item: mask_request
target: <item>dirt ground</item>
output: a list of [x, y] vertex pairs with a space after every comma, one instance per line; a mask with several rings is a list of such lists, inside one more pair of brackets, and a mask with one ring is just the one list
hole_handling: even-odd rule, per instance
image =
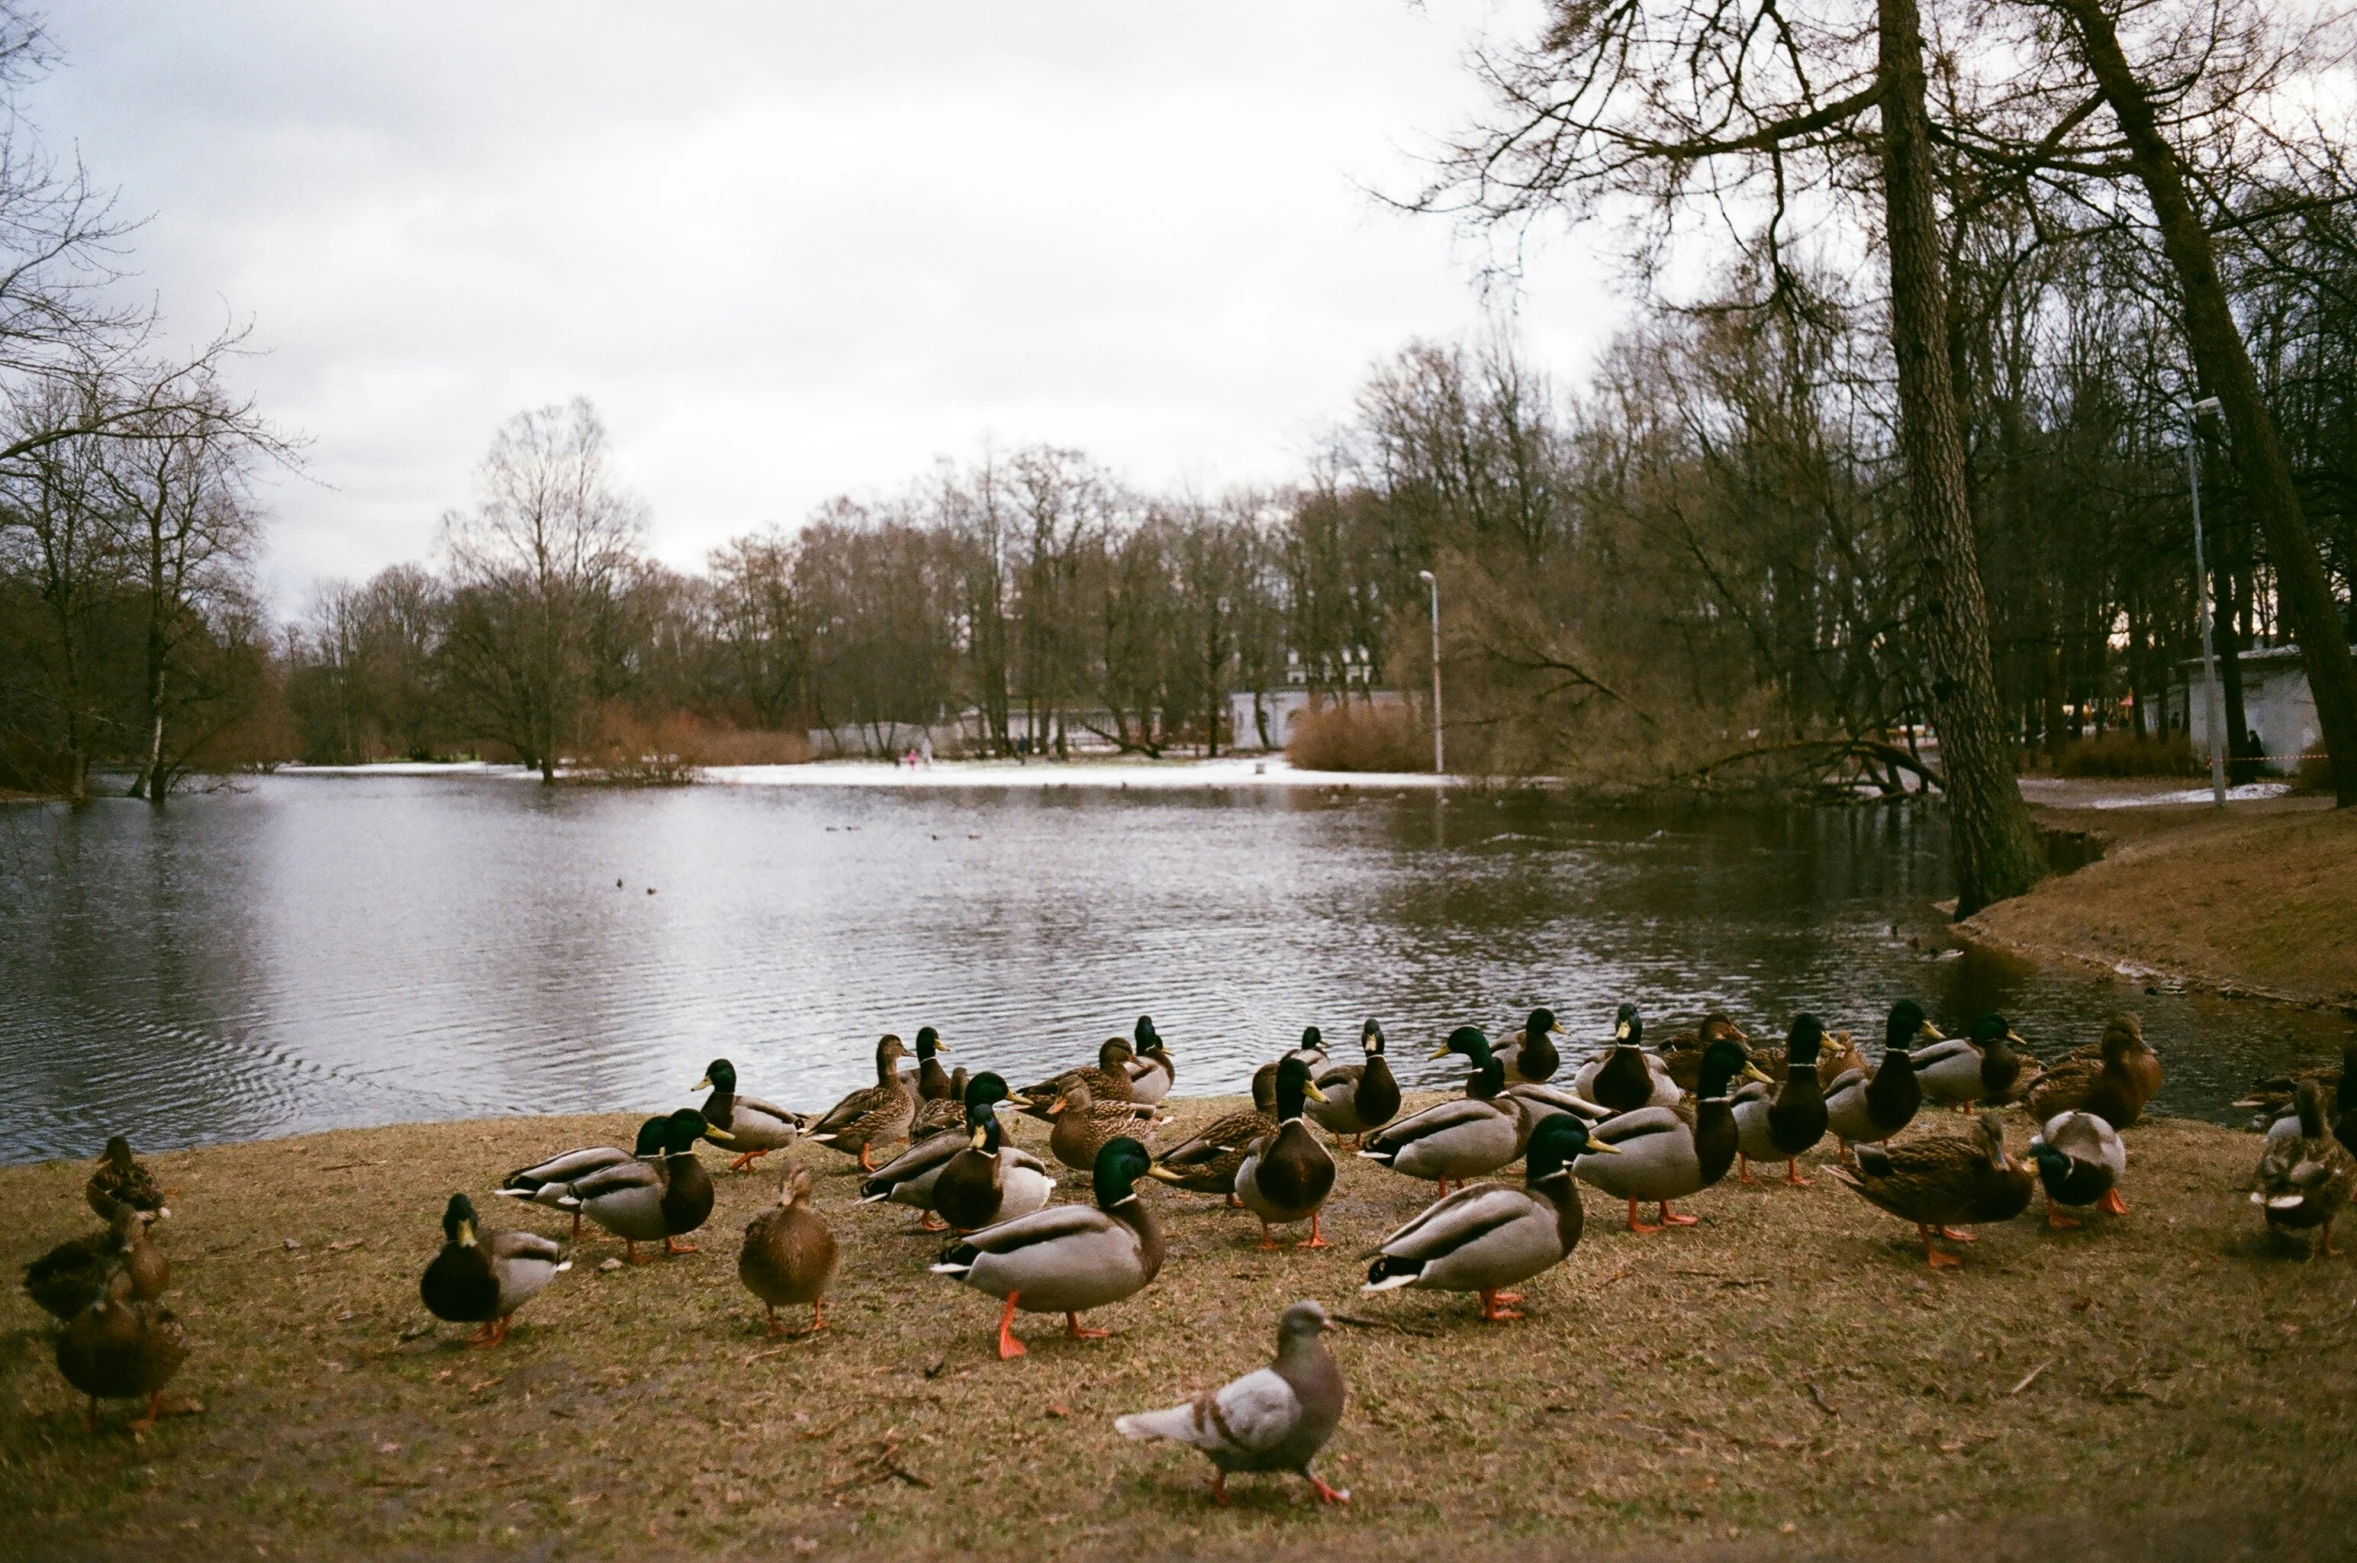
[[2043, 825], [2099, 831], [2112, 838], [2106, 859], [2039, 884], [2029, 895], [1991, 907], [1957, 927], [1968, 938], [2035, 957], [2079, 960], [2214, 990], [2357, 1008], [2357, 851], [2357, 810], [2333, 810], [2325, 799], [2293, 798], [2231, 803], [2224, 812], [2205, 804], [2094, 808], [2089, 801], [2138, 788], [2138, 782], [2082, 782], [2029, 789]]
[[[1699, 1228], [1640, 1238], [1591, 1190], [1586, 1237], [1568, 1262], [1529, 1285], [1525, 1322], [1482, 1325], [1471, 1300], [1410, 1291], [1363, 1299], [1356, 1251], [1421, 1206], [1428, 1188], [1349, 1157], [1326, 1219], [1333, 1250], [1261, 1252], [1249, 1217], [1155, 1185], [1171, 1254], [1152, 1288], [1093, 1317], [1113, 1338], [1075, 1343], [1027, 1316], [1028, 1359], [996, 1361], [992, 1302], [924, 1269], [939, 1245], [900, 1207], [856, 1206], [846, 1158], [803, 1148], [845, 1257], [821, 1336], [770, 1342], [733, 1272], [739, 1232], [775, 1194], [776, 1170], [720, 1177], [721, 1203], [696, 1255], [601, 1272], [621, 1246], [590, 1229], [574, 1269], [525, 1310], [506, 1346], [470, 1351], [424, 1313], [416, 1289], [449, 1191], [474, 1190], [488, 1223], [566, 1230], [556, 1215], [482, 1197], [511, 1166], [626, 1133], [630, 1118], [477, 1122], [352, 1131], [152, 1157], [175, 1194], [164, 1236], [194, 1351], [174, 1390], [203, 1402], [134, 1443], [115, 1404], [95, 1437], [52, 1364], [46, 1320], [12, 1287], [0, 1307], [0, 1508], [13, 1517], [0, 1553], [50, 1557], [291, 1555], [1213, 1557], [1636, 1556], [2216, 1557], [2298, 1546], [2306, 1556], [2346, 1555], [2357, 1528], [2357, 1436], [2347, 1364], [2357, 1326], [2357, 1259], [2316, 1259], [2266, 1236], [2243, 1196], [2258, 1141], [2210, 1126], [2168, 1120], [2132, 1131], [2127, 1218], [2050, 1233], [2033, 1216], [1984, 1230], [1961, 1271], [1929, 1274], [1911, 1232], [1834, 1183], [1718, 1187], [1691, 1203]], [[1307, 1295], [1351, 1321], [1332, 1338], [1353, 1397], [1322, 1474], [1355, 1494], [1348, 1509], [1320, 1510], [1294, 1478], [1239, 1478], [1234, 1509], [1213, 1510], [1198, 1456], [1113, 1436], [1115, 1414], [1163, 1404], [1264, 1362], [1280, 1308]], [[1, 1254], [12, 1268], [92, 1224], [79, 1195], [87, 1164], [0, 1167]]]

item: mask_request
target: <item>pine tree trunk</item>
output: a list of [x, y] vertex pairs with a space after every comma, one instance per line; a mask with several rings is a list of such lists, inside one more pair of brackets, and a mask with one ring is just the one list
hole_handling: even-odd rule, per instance
[[1915, 626], [1928, 655], [1933, 712], [1947, 788], [1961, 917], [2025, 891], [2046, 872], [2041, 846], [2018, 788], [1992, 670], [1986, 609], [1967, 497], [1963, 441], [1947, 345], [1947, 303], [1935, 206], [1920, 20], [1916, 0], [1878, 0], [1883, 132], [1882, 154], [1891, 278], [1891, 332], [1897, 371], [1901, 441], [1912, 500], [1909, 516], [1919, 557]]

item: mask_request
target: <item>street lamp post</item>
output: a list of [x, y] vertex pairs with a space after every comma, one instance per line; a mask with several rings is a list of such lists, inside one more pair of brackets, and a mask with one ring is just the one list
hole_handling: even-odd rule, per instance
[[1436, 776], [1445, 776], [1441, 694], [1441, 664], [1440, 615], [1437, 579], [1431, 570], [1419, 571], [1419, 578], [1429, 586], [1431, 597], [1431, 654], [1432, 658], [1434, 767]]
[[2224, 718], [2214, 650], [2213, 624], [2201, 520], [2198, 443], [2200, 418], [2204, 413], [2218, 414], [2222, 406], [2215, 396], [2195, 402], [2189, 424], [2187, 445], [2196, 567], [2197, 608], [2202, 637], [2205, 672], [2205, 710], [2214, 806], [2221, 808], [2225, 806]]

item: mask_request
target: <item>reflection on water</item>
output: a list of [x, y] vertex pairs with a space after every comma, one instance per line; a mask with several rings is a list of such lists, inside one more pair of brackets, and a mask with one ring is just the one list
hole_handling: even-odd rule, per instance
[[1946, 886], [1938, 821], [1907, 810], [1597, 811], [1540, 798], [1299, 792], [1167, 793], [693, 788], [643, 792], [541, 789], [496, 778], [285, 778], [152, 810], [131, 802], [0, 810], [0, 1158], [87, 1154], [117, 1127], [156, 1147], [417, 1118], [662, 1107], [681, 1102], [711, 1056], [732, 1056], [749, 1091], [814, 1108], [866, 1079], [875, 1036], [935, 1024], [965, 1062], [1033, 1079], [1151, 1011], [1178, 1056], [1182, 1091], [1241, 1090], [1252, 1067], [1313, 1023], [1344, 1039], [1379, 1015], [1411, 1080], [1430, 1044], [1458, 1023], [1510, 1030], [1533, 1003], [1551, 1004], [1583, 1049], [1605, 1034], [1615, 1004], [1634, 997], [1661, 1030], [1723, 1005], [1756, 1034], [1777, 1033], [1800, 1006], [1871, 1034], [1894, 997], [1918, 994], [1945, 1027], [1996, 1005], [2044, 1052], [2093, 1039], [2104, 1014], [2133, 1003], [2172, 1071], [2160, 1109], [2234, 1120], [2225, 1102], [2260, 1069], [2337, 1056], [2348, 1021], [2250, 1004], [2148, 994], [2123, 983], [1918, 952]]

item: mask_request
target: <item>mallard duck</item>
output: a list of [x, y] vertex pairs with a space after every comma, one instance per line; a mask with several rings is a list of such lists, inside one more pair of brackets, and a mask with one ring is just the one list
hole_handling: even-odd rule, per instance
[[1311, 1067], [1313, 1074], [1328, 1063], [1328, 1053], [1319, 1027], [1312, 1025], [1305, 1027], [1299, 1044], [1285, 1055], [1299, 1058]]
[[987, 1072], [977, 1077], [969, 1088], [967, 1107], [967, 1145], [943, 1167], [932, 1188], [933, 1210], [953, 1228], [966, 1233], [1043, 1208], [1057, 1181], [1049, 1168], [1034, 1155], [1005, 1143], [995, 1104], [1008, 1098], [1003, 1078]]
[[2322, 1228], [2316, 1251], [2328, 1256], [2336, 1253], [2331, 1241], [2331, 1224], [2349, 1200], [2357, 1177], [2357, 1158], [2328, 1131], [2322, 1094], [2315, 1081], [2302, 1082], [2295, 1097], [2300, 1134], [2268, 1138], [2259, 1164], [2251, 1201], [2262, 1208], [2271, 1231], [2301, 1231]]
[[2028, 1061], [2013, 1046], [2022, 1042], [2001, 1013], [1989, 1012], [1976, 1018], [1967, 1037], [1943, 1038], [1923, 1048], [1911, 1049], [1911, 1064], [1925, 1099], [1967, 1111], [1979, 1104], [2002, 1105], [2010, 1101]]
[[147, 1166], [135, 1158], [126, 1136], [116, 1135], [108, 1138], [96, 1169], [84, 1187], [87, 1204], [103, 1220], [112, 1220], [117, 1203], [167, 1216], [166, 1193]]
[[1625, 1002], [1618, 1007], [1613, 1045], [1584, 1065], [1573, 1080], [1574, 1094], [1618, 1114], [1649, 1106], [1675, 1108], [1682, 1094], [1662, 1059], [1642, 1048], [1643, 1022], [1636, 1005]]
[[1254, 1110], [1224, 1114], [1158, 1157], [1153, 1177], [1192, 1192], [1223, 1195], [1229, 1208], [1243, 1208], [1235, 1192], [1235, 1177], [1252, 1143], [1277, 1130], [1275, 1085], [1279, 1064], [1271, 1062], [1256, 1070], [1251, 1083]]
[[[1722, 1038], [1730, 1038], [1740, 1043], [1748, 1043], [1748, 1037], [1725, 1012], [1715, 1010], [1706, 1014], [1696, 1029], [1673, 1034], [1659, 1046], [1661, 1065], [1682, 1092], [1692, 1092], [1698, 1087], [1703, 1056], [1710, 1044]], [[1753, 1061], [1778, 1080], [1782, 1077], [1760, 1054], [1754, 1053]]]
[[1226, 1476], [1235, 1472], [1295, 1472], [1310, 1483], [1321, 1503], [1349, 1502], [1349, 1492], [1326, 1485], [1311, 1469], [1311, 1462], [1336, 1429], [1345, 1403], [1345, 1385], [1320, 1336], [1332, 1327], [1319, 1303], [1305, 1299], [1288, 1307], [1279, 1319], [1277, 1354], [1269, 1366], [1165, 1410], [1120, 1416], [1113, 1425], [1123, 1437], [1140, 1440], [1166, 1439], [1202, 1450], [1213, 1462], [1212, 1498], [1219, 1506], [1227, 1506]]
[[1476, 1072], [1464, 1098], [1445, 1101], [1382, 1127], [1358, 1154], [1411, 1177], [1436, 1180], [1445, 1194], [1449, 1182], [1479, 1177], [1506, 1165], [1518, 1154], [1529, 1127], [1521, 1104], [1505, 1094], [1503, 1068], [1476, 1027], [1460, 1027], [1432, 1057], [1436, 1061], [1458, 1052], [1473, 1061]]
[[1130, 1083], [1132, 1100], [1149, 1105], [1157, 1105], [1166, 1099], [1175, 1082], [1175, 1063], [1149, 1015], [1140, 1015], [1133, 1036], [1134, 1054], [1123, 1066]]
[[2033, 1116], [2043, 1122], [2063, 1112], [2082, 1110], [2102, 1116], [2116, 1131], [2135, 1125], [2150, 1097], [2159, 1066], [2143, 1038], [2137, 1017], [2125, 1013], [2113, 1017], [2092, 1054], [2083, 1048], [2045, 1070], [2026, 1098]]
[[1310, 1116], [1339, 1140], [1344, 1133], [1354, 1136], [1354, 1149], [1365, 1134], [1392, 1121], [1401, 1107], [1401, 1093], [1384, 1057], [1384, 1037], [1377, 1019], [1369, 1018], [1362, 1029], [1363, 1064], [1328, 1065], [1313, 1076], [1320, 1095], [1309, 1107]]
[[1069, 1070], [1049, 1080], [1014, 1093], [1025, 1113], [1043, 1120], [1056, 1100], [1074, 1083], [1086, 1085], [1093, 1100], [1102, 1103], [1134, 1101], [1134, 1092], [1126, 1067], [1135, 1053], [1127, 1038], [1113, 1037], [1100, 1046], [1097, 1066]]
[[[1737, 1075], [1761, 1079], [1740, 1042], [1724, 1037], [1706, 1051], [1696, 1100], [1673, 1107], [1644, 1107], [1614, 1115], [1588, 1130], [1593, 1145], [1572, 1164], [1577, 1178], [1628, 1203], [1628, 1227], [1632, 1233], [1656, 1234], [1671, 1226], [1695, 1226], [1699, 1218], [1673, 1212], [1669, 1204], [1717, 1183], [1733, 1164], [1738, 1146], [1732, 1103], [1726, 1094]], [[1652, 1201], [1659, 1205], [1659, 1223], [1648, 1225], [1639, 1220], [1639, 1202]]]
[[938, 1054], [950, 1051], [949, 1045], [941, 1040], [936, 1029], [929, 1025], [920, 1028], [915, 1037], [916, 1071], [901, 1076], [914, 1092], [919, 1103], [945, 1099], [950, 1093], [951, 1075], [939, 1061]]
[[119, 1269], [132, 1277], [132, 1301], [153, 1302], [169, 1287], [170, 1262], [161, 1249], [149, 1241], [148, 1229], [157, 1214], [118, 1202], [108, 1231], [59, 1244], [24, 1267], [23, 1289], [36, 1304], [59, 1319], [70, 1319], [106, 1296], [109, 1281]]
[[747, 1225], [738, 1261], [739, 1281], [766, 1305], [769, 1336], [783, 1332], [776, 1315], [777, 1307], [809, 1304], [814, 1310], [808, 1333], [824, 1328], [823, 1296], [838, 1268], [838, 1250], [830, 1229], [810, 1203], [811, 1179], [808, 1169], [794, 1168], [782, 1179], [778, 1202]]
[[1827, 1131], [1829, 1117], [1815, 1063], [1824, 1032], [1820, 1019], [1805, 1012], [1794, 1019], [1784, 1050], [1789, 1070], [1781, 1084], [1753, 1080], [1736, 1094], [1733, 1109], [1737, 1132], [1739, 1182], [1751, 1183], [1747, 1161], [1786, 1159], [1788, 1186], [1809, 1186], [1812, 1181], [1798, 1175], [1797, 1157], [1816, 1145]]
[[[2307, 1072], [2299, 1079], [2313, 1080], [2328, 1103], [2327, 1125], [2343, 1146], [2357, 1155], [2357, 1038], [2346, 1044], [2342, 1068]], [[2260, 1125], [2270, 1137], [2295, 1136], [2300, 1133], [2296, 1096], [2296, 1083], [2287, 1091], [2281, 1114], [2261, 1114]], [[2236, 1105], [2254, 1105], [2247, 1100]]]
[[127, 1424], [135, 1436], [153, 1426], [162, 1409], [161, 1392], [185, 1361], [187, 1350], [183, 1329], [175, 1315], [160, 1304], [132, 1301], [132, 1278], [120, 1269], [109, 1280], [106, 1295], [77, 1313], [57, 1334], [54, 1350], [58, 1369], [71, 1386], [89, 1398], [87, 1426], [96, 1431], [99, 1399], [148, 1399], [147, 1414]]
[[[2137, 1077], [2146, 1103], [2158, 1094], [2165, 1080], [2165, 1069], [2157, 1053], [2145, 1038], [2139, 1015], [2122, 1010], [2107, 1021], [2106, 1034], [2117, 1029], [2129, 1038], [2129, 1071]], [[2084, 1045], [2073, 1050], [2071, 1057], [2102, 1062], [2103, 1046], [2100, 1039], [2096, 1044]]]
[[848, 1094], [805, 1130], [807, 1139], [856, 1156], [863, 1171], [873, 1173], [872, 1148], [906, 1137], [915, 1116], [915, 1095], [896, 1068], [899, 1059], [906, 1056], [906, 1048], [897, 1035], [886, 1034], [880, 1039], [875, 1054], [876, 1084]]
[[1972, 1239], [1958, 1226], [2011, 1220], [2026, 1209], [2037, 1179], [2007, 1153], [2000, 1116], [1984, 1109], [1978, 1116], [1977, 1132], [1970, 1136], [1928, 1136], [1886, 1146], [1859, 1144], [1857, 1172], [1833, 1167], [1833, 1175], [1876, 1206], [1918, 1226], [1929, 1266], [1934, 1270], [1960, 1266], [1960, 1258], [1936, 1248], [1934, 1235], [1958, 1242]]
[[1494, 1050], [1501, 1058], [1508, 1083], [1544, 1083], [1560, 1068], [1561, 1056], [1552, 1038], [1565, 1033], [1553, 1012], [1545, 1007], [1530, 1011], [1523, 1027], [1505, 1038]]
[[1074, 1081], [1047, 1108], [1053, 1125], [1050, 1136], [1050, 1150], [1061, 1163], [1080, 1171], [1093, 1171], [1104, 1145], [1117, 1136], [1131, 1133], [1149, 1141], [1162, 1122], [1151, 1106], [1123, 1101], [1097, 1102], [1086, 1082]]
[[1280, 1061], [1276, 1082], [1277, 1132], [1253, 1143], [1236, 1175], [1235, 1192], [1262, 1222], [1262, 1249], [1277, 1248], [1270, 1227], [1310, 1221], [1310, 1235], [1297, 1246], [1312, 1249], [1328, 1247], [1319, 1230], [1319, 1215], [1336, 1179], [1335, 1165], [1324, 1144], [1304, 1119], [1305, 1103], [1323, 1099], [1306, 1063], [1294, 1057]]
[[1571, 1175], [1572, 1162], [1584, 1154], [1617, 1155], [1618, 1148], [1592, 1139], [1589, 1126], [1575, 1115], [1557, 1115], [1540, 1122], [1530, 1137], [1523, 1188], [1484, 1183], [1464, 1187], [1437, 1202], [1359, 1257], [1372, 1260], [1362, 1292], [1373, 1293], [1408, 1287], [1480, 1294], [1484, 1320], [1501, 1321], [1521, 1317], [1508, 1306], [1522, 1297], [1504, 1289], [1542, 1272], [1567, 1258], [1582, 1236], [1583, 1208]]
[[556, 1203], [560, 1210], [581, 1210], [608, 1232], [626, 1239], [626, 1261], [636, 1264], [635, 1242], [661, 1240], [670, 1254], [695, 1252], [694, 1245], [680, 1244], [676, 1239], [701, 1227], [709, 1217], [715, 1199], [713, 1180], [694, 1153], [697, 1142], [706, 1137], [726, 1145], [729, 1133], [709, 1126], [695, 1108], [682, 1108], [667, 1117], [662, 1156], [654, 1161], [632, 1161], [599, 1169], [565, 1186]]
[[983, 1229], [950, 1246], [930, 1269], [1004, 1301], [996, 1345], [1001, 1361], [1026, 1354], [1010, 1330], [1016, 1311], [1067, 1314], [1067, 1334], [1074, 1339], [1104, 1338], [1109, 1331], [1082, 1329], [1077, 1314], [1134, 1295], [1152, 1282], [1164, 1261], [1164, 1243], [1150, 1207], [1139, 1198], [1134, 1184], [1150, 1170], [1152, 1159], [1143, 1143], [1123, 1135], [1104, 1144], [1093, 1169], [1094, 1205], [1051, 1206]]
[[1916, 1002], [1909, 998], [1894, 1005], [1886, 1021], [1886, 1040], [1881, 1062], [1870, 1075], [1858, 1068], [1843, 1072], [1825, 1091], [1830, 1130], [1840, 1139], [1842, 1159], [1848, 1162], [1853, 1144], [1865, 1141], [1885, 1142], [1911, 1122], [1921, 1103], [1921, 1087], [1915, 1076], [1910, 1048], [1918, 1035], [1937, 1040], [1941, 1036]]
[[465, 1193], [452, 1194], [441, 1220], [446, 1242], [426, 1268], [419, 1283], [422, 1300], [433, 1315], [450, 1322], [477, 1323], [482, 1327], [467, 1343], [474, 1346], [492, 1346], [506, 1339], [514, 1312], [571, 1266], [561, 1243], [529, 1231], [507, 1231], [478, 1236], [476, 1210]]
[[932, 1136], [961, 1129], [965, 1122], [965, 1099], [970, 1083], [967, 1068], [961, 1064], [951, 1072], [946, 1096], [936, 1099], [918, 1101], [908, 1135], [912, 1144]]
[[2126, 1150], [2116, 1131], [2102, 1118], [2092, 1113], [2075, 1111], [2057, 1115], [2042, 1126], [2040, 1134], [2031, 1140], [2027, 1152], [2043, 1186], [2048, 1227], [2064, 1230], [2082, 1225], [2078, 1219], [2062, 1214], [2057, 1206], [2085, 1207], [2098, 1205], [2110, 1214], [2125, 1215], [2128, 1211], [2117, 1190], [2117, 1180], [2125, 1174]]
[[[499, 1197], [524, 1200], [551, 1208], [559, 1208], [559, 1202], [567, 1196], [571, 1182], [607, 1168], [661, 1157], [668, 1132], [668, 1118], [657, 1116], [646, 1119], [638, 1130], [634, 1150], [627, 1151], [614, 1147], [586, 1147], [563, 1153], [533, 1166], [512, 1172], [494, 1192]], [[577, 1205], [572, 1208], [573, 1228], [568, 1241], [579, 1242], [582, 1215]]]
[[737, 1073], [727, 1058], [714, 1059], [694, 1089], [710, 1091], [701, 1111], [707, 1123], [728, 1133], [737, 1154], [728, 1165], [731, 1171], [747, 1170], [764, 1155], [790, 1148], [802, 1132], [807, 1117], [769, 1101], [737, 1093]]
[[960, 1127], [916, 1139], [858, 1186], [861, 1203], [894, 1202], [922, 1212], [918, 1230], [931, 1232], [947, 1230], [947, 1224], [934, 1213], [934, 1193], [938, 1178], [950, 1162], [971, 1144], [969, 1134]]

